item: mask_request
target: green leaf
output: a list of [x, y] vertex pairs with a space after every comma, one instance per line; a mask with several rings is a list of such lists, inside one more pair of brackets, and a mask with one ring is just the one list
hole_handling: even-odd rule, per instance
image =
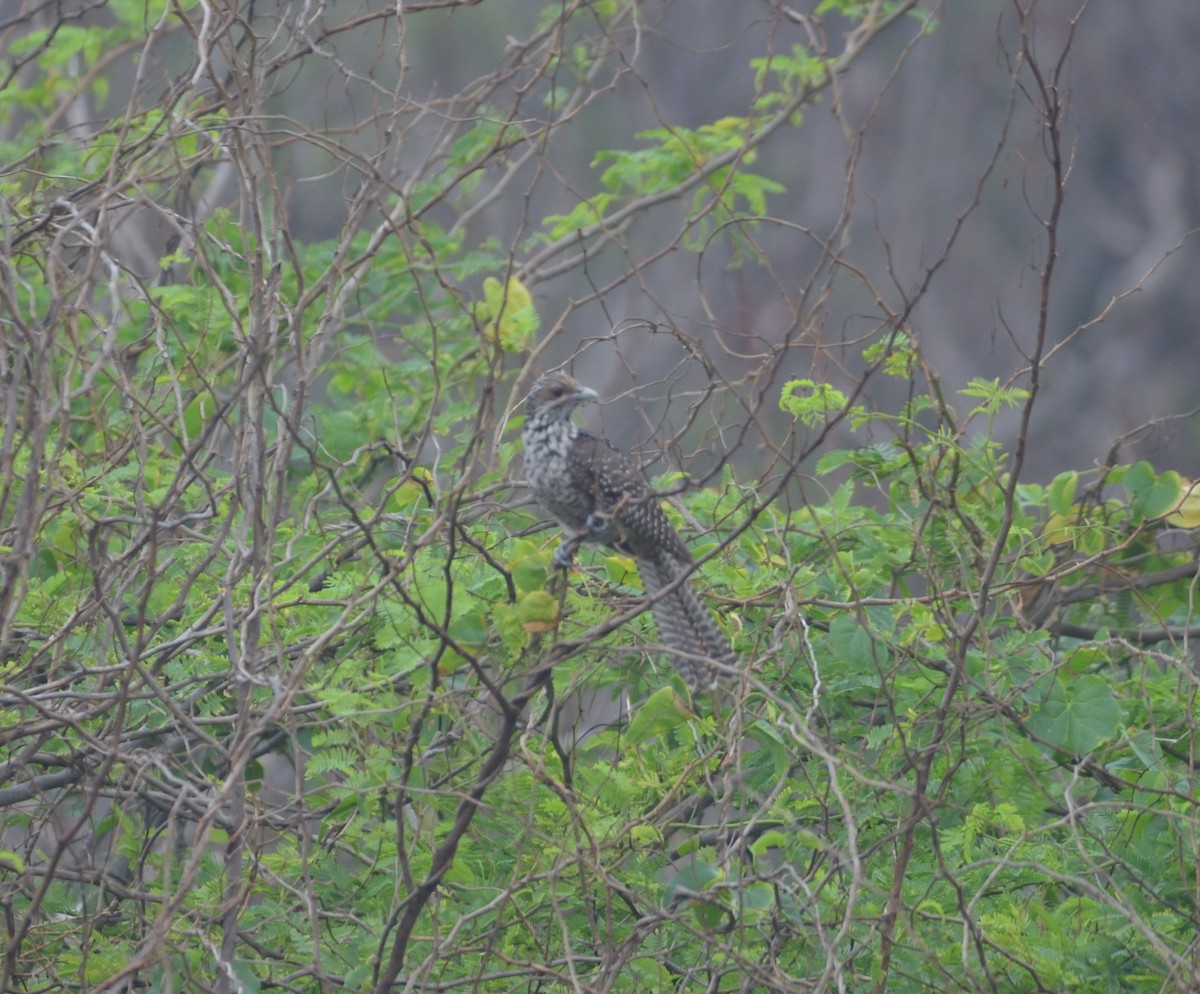
[[604, 557], [604, 564], [606, 575], [612, 583], [625, 586], [632, 586], [638, 589], [641, 587], [640, 580], [632, 558], [620, 555], [612, 555]]
[[970, 411], [970, 416], [984, 414], [991, 418], [1004, 407], [1017, 407], [1030, 397], [1029, 391], [1022, 388], [1006, 388], [1001, 386], [998, 378], [989, 380], [981, 378], [974, 378], [969, 381], [968, 385], [958, 391], [961, 396], [980, 398], [983, 402]]
[[829, 635], [831, 644], [840, 659], [847, 667], [856, 672], [877, 673], [888, 666], [890, 654], [884, 646], [876, 641], [853, 615], [844, 614], [835, 618], [830, 624]]
[[822, 455], [818, 460], [816, 466], [817, 475], [826, 475], [848, 463], [857, 463], [857, 453], [852, 450], [833, 450]]
[[1055, 675], [1039, 681], [1026, 697], [1034, 708], [1027, 722], [1029, 730], [1041, 740], [1074, 756], [1086, 755], [1103, 743], [1117, 736], [1122, 718], [1122, 708], [1113, 696], [1108, 681], [1096, 675], [1087, 675], [1067, 680]]
[[524, 630], [531, 634], [552, 629], [557, 621], [559, 614], [559, 603], [549, 592], [542, 590], [534, 590], [519, 599], [517, 607], [517, 615]]
[[1051, 513], [1066, 517], [1072, 515], [1074, 498], [1077, 490], [1079, 474], [1074, 471], [1058, 474], [1051, 482], [1047, 489], [1048, 507]]
[[810, 427], [824, 424], [829, 418], [842, 412], [848, 404], [848, 399], [842, 392], [826, 383], [819, 383], [810, 379], [793, 379], [784, 385], [779, 401], [779, 408]]
[[668, 903], [672, 903], [680, 896], [688, 898], [708, 890], [713, 884], [722, 880], [724, 875], [720, 869], [704, 859], [693, 857], [681, 866], [666, 884], [665, 893]]
[[458, 643], [466, 647], [477, 648], [486, 644], [488, 637], [488, 629], [482, 613], [477, 610], [473, 609], [451, 620], [447, 633]]
[[14, 851], [8, 850], [0, 850], [0, 868], [6, 867], [20, 874], [26, 873], [26, 864], [22, 857]]
[[1165, 515], [1178, 507], [1184, 495], [1181, 477], [1173, 471], [1168, 471], [1158, 476], [1148, 462], [1141, 461], [1131, 466], [1123, 481], [1130, 498], [1130, 511], [1135, 524]]
[[516, 651], [522, 650], [529, 642], [529, 634], [526, 630], [515, 605], [504, 603], [497, 603], [491, 609], [491, 620], [504, 644], [511, 650]]
[[545, 589], [547, 577], [547, 569], [540, 555], [527, 555], [509, 564], [514, 584], [519, 591], [526, 592]]
[[627, 744], [632, 748], [636, 748], [657, 737], [665, 735], [672, 730], [684, 724], [693, 716], [673, 686], [668, 685], [661, 688], [653, 694], [638, 708], [630, 722], [626, 737]]
[[485, 330], [501, 347], [505, 352], [520, 352], [529, 348], [540, 322], [530, 291], [517, 277], [511, 275], [503, 286], [496, 278], [488, 276], [483, 282], [484, 300], [476, 304], [476, 318], [485, 324]]
[[253, 971], [251, 965], [243, 961], [235, 960], [232, 966], [232, 972], [236, 980], [235, 989], [241, 994], [258, 994], [261, 990], [261, 982]]

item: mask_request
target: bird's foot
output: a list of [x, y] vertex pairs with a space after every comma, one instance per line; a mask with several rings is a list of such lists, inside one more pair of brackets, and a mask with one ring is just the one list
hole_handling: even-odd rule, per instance
[[554, 558], [554, 563], [558, 568], [566, 570], [572, 567], [575, 555], [588, 534], [584, 532], [565, 538], [555, 551]]

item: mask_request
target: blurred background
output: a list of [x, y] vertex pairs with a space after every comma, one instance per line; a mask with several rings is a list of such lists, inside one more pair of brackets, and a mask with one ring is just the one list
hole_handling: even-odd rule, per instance
[[[644, 210], [616, 236], [581, 245], [571, 265], [538, 256], [537, 225], [546, 213], [565, 213], [603, 189], [604, 150], [654, 145], [636, 134], [669, 126], [696, 127], [748, 114], [757, 93], [751, 60], [801, 47], [837, 54], [845, 46], [836, 15], [807, 19], [821, 5], [690, 0], [646, 3], [611, 36], [611, 58], [598, 60], [590, 96], [521, 163], [498, 156], [465, 199], [433, 210], [471, 242], [497, 239], [534, 295], [548, 345], [537, 361], [542, 367], [572, 361], [574, 372], [612, 398], [639, 387], [640, 408], [618, 403], [603, 411], [607, 430], [644, 437], [671, 423], [669, 376], [693, 386], [703, 370], [678, 371], [693, 341], [728, 381], [763, 369], [762, 357], [782, 348], [791, 354], [770, 383], [756, 382], [713, 419], [737, 419], [792, 376], [816, 375], [846, 386], [857, 377], [858, 340], [881, 325], [880, 298], [892, 313], [903, 313], [948, 396], [975, 376], [1020, 381], [1039, 313], [1051, 191], [1044, 123], [1024, 93], [1037, 79], [1020, 61], [1014, 3], [935, 3], [887, 28], [796, 126], [779, 128], [759, 150], [752, 171], [781, 185], [748, 238], [753, 248], [734, 261], [728, 238], [697, 254], [682, 247], [690, 203], [672, 199]], [[1048, 308], [1051, 342], [1079, 339], [1046, 364], [1026, 476], [1043, 481], [1061, 469], [1090, 467], [1124, 439], [1121, 459], [1146, 458], [1191, 477], [1200, 475], [1196, 382], [1200, 358], [1193, 317], [1200, 309], [1200, 246], [1190, 234], [1200, 223], [1200, 4], [1173, 0], [1141, 4], [1044, 0], [1034, 9], [1036, 47], [1046, 72], [1068, 47], [1064, 108], [1069, 177]], [[296, 58], [274, 78], [270, 109], [282, 122], [276, 167], [294, 240], [329, 239], [344, 226], [362, 163], [347, 168], [345, 149], [354, 149], [401, 189], [481, 106], [531, 132], [570, 73], [526, 59], [541, 31], [539, 6], [522, 0], [489, 0], [392, 17], [389, 8], [340, 3], [321, 8], [320, 25], [360, 16], [363, 25], [321, 38], [321, 58]], [[265, 52], [282, 38], [294, 45], [299, 7], [247, 7]], [[199, 206], [232, 201], [234, 174], [215, 170]], [[125, 61], [113, 63], [110, 103], [122, 107], [131, 83]], [[139, 233], [145, 272], [154, 273], [164, 241]], [[872, 400], [887, 409], [903, 400], [901, 385], [872, 385]], [[181, 65], [191, 65], [195, 43], [181, 32], [169, 40]], [[586, 30], [590, 45], [611, 29], [599, 14]], [[83, 24], [111, 16], [103, 7], [80, 10]], [[1011, 442], [1016, 415], [1000, 419], [1000, 439]], [[337, 137], [337, 144], [294, 138], [308, 131]], [[169, 85], [170, 58], [154, 67]], [[403, 127], [403, 139], [389, 145], [388, 130]]]
[[[558, 276], [529, 275], [546, 329], [566, 304], [605, 286], [603, 298], [573, 311], [546, 358], [558, 363], [629, 318], [665, 322], [697, 336], [729, 377], [764, 350], [804, 336], [813, 343], [813, 365], [836, 380], [838, 348], [822, 357], [819, 346], [851, 340], [876, 320], [870, 294], [857, 276], [839, 270], [813, 327], [799, 297], [825, 263], [816, 240], [831, 236], [848, 206], [843, 253], [897, 307], [925, 281], [929, 266], [946, 256], [908, 322], [949, 393], [975, 376], [1006, 380], [1023, 367], [1038, 313], [1050, 191], [1042, 120], [1011, 79], [1019, 56], [1011, 3], [938, 4], [930, 31], [915, 16], [891, 27], [798, 127], [781, 129], [766, 144], [753, 168], [787, 189], [768, 198], [769, 221], [753, 235], [762, 252], [734, 270], [724, 248], [699, 256], [675, 249], [655, 259], [677, 230], [686, 205], [661, 204], [662, 223], [628, 231], [622, 245]], [[1038, 479], [1103, 459], [1118, 438], [1131, 436], [1122, 458], [1144, 457], [1190, 476], [1200, 475], [1200, 437], [1195, 416], [1200, 355], [1194, 317], [1200, 310], [1200, 243], [1189, 235], [1200, 223], [1200, 4], [1174, 1], [1146, 5], [1050, 1], [1036, 7], [1037, 49], [1052, 63], [1072, 33], [1065, 104], [1070, 172], [1049, 314], [1054, 341], [1079, 333], [1083, 339], [1046, 366], [1028, 473]], [[601, 189], [597, 151], [638, 145], [632, 134], [670, 124], [692, 127], [745, 113], [756, 92], [751, 58], [809, 42], [804, 25], [787, 20], [778, 4], [693, 0], [644, 6], [632, 66], [545, 147], [546, 167], [472, 219], [476, 234], [511, 239], [544, 212], [565, 210]], [[461, 92], [503, 63], [506, 47], [529, 32], [536, 4], [491, 0], [484, 4], [409, 19], [410, 90], [427, 97]], [[680, 357], [673, 337], [630, 327], [617, 340], [587, 351], [575, 369], [609, 395], [665, 373]], [[297, 183], [291, 206], [297, 231], [327, 237], [342, 223], [338, 199], [299, 177], [320, 175], [326, 165], [297, 145]], [[331, 114], [329, 89], [314, 85], [289, 90], [312, 125]], [[363, 53], [377, 53], [378, 39], [362, 37]], [[612, 409], [615, 431], [628, 427]]]

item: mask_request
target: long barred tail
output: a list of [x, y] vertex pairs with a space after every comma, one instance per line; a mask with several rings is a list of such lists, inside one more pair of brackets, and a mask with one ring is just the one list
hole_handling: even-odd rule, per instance
[[684, 581], [667, 594], [660, 593], [688, 566], [668, 553], [660, 550], [651, 555], [637, 557], [637, 564], [645, 592], [652, 600], [651, 607], [661, 642], [667, 647], [671, 661], [692, 690], [708, 690], [716, 687], [721, 668], [733, 668], [737, 662], [727, 638], [693, 587], [690, 579]]

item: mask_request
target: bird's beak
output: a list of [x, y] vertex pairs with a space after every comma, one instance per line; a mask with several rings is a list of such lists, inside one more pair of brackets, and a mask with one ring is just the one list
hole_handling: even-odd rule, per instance
[[583, 385], [579, 385], [576, 390], [575, 396], [578, 403], [589, 401], [597, 400], [599, 396], [597, 392], [593, 389]]

